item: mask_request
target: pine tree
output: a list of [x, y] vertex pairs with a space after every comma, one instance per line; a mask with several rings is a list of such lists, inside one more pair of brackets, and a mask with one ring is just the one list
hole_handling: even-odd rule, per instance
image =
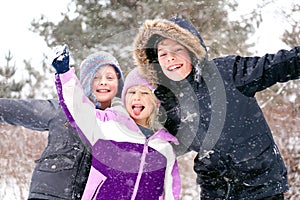
[[6, 64], [2, 66], [0, 66], [0, 97], [5, 98], [20, 98], [21, 96], [21, 92], [24, 85], [24, 81], [16, 81], [14, 77], [14, 76], [16, 73], [16, 69], [15, 64], [13, 65], [11, 64], [13, 57], [10, 51], [9, 51], [7, 55], [5, 56]]
[[[24, 65], [24, 69], [20, 66], [17, 67], [15, 64], [12, 64], [13, 60], [13, 57], [10, 50], [6, 56], [5, 55], [6, 64], [0, 65], [0, 98], [27, 98], [25, 99], [33, 98], [56, 98], [56, 92], [54, 87], [53, 80], [50, 75], [54, 73], [52, 68], [48, 66], [45, 61], [46, 59], [45, 57], [41, 62], [41, 66], [32, 66], [31, 62], [26, 60], [23, 61]], [[17, 75], [17, 69], [23, 71]]]
[[203, 37], [209, 49], [209, 53], [211, 58], [225, 54], [232, 54], [237, 53], [245, 55], [249, 55], [248, 48], [252, 45], [245, 42], [254, 31], [253, 24], [257, 24], [261, 21], [259, 9], [251, 11], [243, 16], [239, 20], [229, 21], [228, 12], [234, 12], [238, 5], [237, 1], [231, 0], [225, 1], [213, 0], [209, 1], [203, 0], [199, 1], [189, 0], [184, 1], [180, 0], [169, 1], [153, 0], [155, 1], [142, 0], [138, 1], [134, 0], [126, 1], [117, 0], [95, 1], [73, 0], [72, 5], [76, 8], [74, 12], [64, 13], [61, 22], [55, 23], [48, 21], [44, 15], [39, 19], [32, 21], [32, 30], [43, 36], [49, 47], [65, 44], [69, 45], [74, 60], [77, 65], [90, 53], [101, 49], [108, 51], [117, 57], [124, 70], [133, 66], [132, 59], [132, 43], [140, 25], [147, 19], [181, 17], [191, 20], [199, 30]]

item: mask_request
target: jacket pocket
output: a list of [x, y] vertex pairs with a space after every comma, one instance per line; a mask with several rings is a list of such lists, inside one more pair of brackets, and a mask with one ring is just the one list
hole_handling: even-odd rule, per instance
[[243, 144], [236, 147], [234, 152], [229, 153], [229, 157], [232, 163], [228, 165], [231, 166], [228, 171], [229, 171], [228, 176], [235, 182], [240, 185], [250, 186], [254, 186], [263, 185], [269, 177], [268, 177], [274, 163], [274, 160], [277, 160], [273, 150], [273, 144], [270, 139], [268, 135], [256, 136], [247, 140]]
[[74, 156], [69, 157], [64, 155], [62, 156], [53, 155], [55, 156], [51, 156], [44, 158], [42, 158], [37, 161], [39, 164], [39, 169], [40, 171], [51, 172], [57, 172], [59, 171], [73, 169], [76, 162], [74, 158]]
[[81, 160], [84, 155], [85, 148], [80, 144], [72, 143], [74, 144], [65, 144], [57, 145], [60, 147], [52, 146], [48, 146], [47, 148], [40, 159], [36, 161], [38, 164], [38, 170], [46, 172], [57, 172], [65, 170], [70, 170], [76, 168], [78, 164]]
[[100, 172], [93, 167], [91, 167], [91, 168], [86, 186], [82, 197], [82, 200], [92, 200], [96, 199], [98, 193], [100, 189], [104, 183], [107, 178], [106, 176], [105, 176]]

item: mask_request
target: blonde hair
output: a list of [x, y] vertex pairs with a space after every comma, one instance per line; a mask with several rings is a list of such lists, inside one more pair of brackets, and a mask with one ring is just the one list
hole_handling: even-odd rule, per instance
[[149, 128], [155, 131], [159, 130], [160, 129], [164, 127], [159, 123], [158, 119], [159, 105], [159, 101], [153, 92], [151, 92], [151, 101], [153, 105], [153, 110], [149, 117], [148, 116], [147, 122], [149, 126]]
[[136, 86], [132, 86], [129, 88], [127, 89], [134, 88], [136, 90], [138, 90], [142, 88], [142, 87], [146, 88], [150, 90], [149, 94], [150, 96], [150, 100], [153, 107], [153, 109], [152, 111], [146, 120], [146, 125], [147, 125], [149, 129], [156, 131], [163, 128], [163, 127], [159, 122], [158, 118], [159, 108], [159, 101], [155, 95], [147, 86], [141, 85], [134, 85]]

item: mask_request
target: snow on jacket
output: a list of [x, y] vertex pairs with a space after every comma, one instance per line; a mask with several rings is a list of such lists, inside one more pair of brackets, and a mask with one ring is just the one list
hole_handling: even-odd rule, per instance
[[[173, 133], [174, 127], [165, 126], [171, 133], [176, 135], [180, 145], [176, 150], [179, 155], [191, 149], [199, 153], [194, 161], [194, 169], [197, 174], [197, 180], [201, 188], [201, 199], [211, 199], [219, 197], [221, 199], [257, 199], [282, 193], [288, 190], [287, 173], [285, 165], [262, 112], [254, 96], [256, 92], [263, 90], [277, 83], [300, 78], [300, 65], [299, 61], [300, 47], [295, 47], [289, 51], [281, 50], [275, 54], [267, 54], [262, 57], [243, 57], [236, 55], [221, 57], [208, 61], [205, 44], [195, 27], [188, 21], [178, 18], [168, 20], [147, 20], [136, 37], [134, 47], [134, 58], [145, 77], [156, 84], [168, 86], [176, 94], [179, 103], [172, 114], [180, 115], [181, 121], [177, 129]], [[157, 61], [157, 52], [152, 51], [154, 35], [160, 35], [177, 41], [186, 47], [193, 56], [193, 70], [186, 79], [178, 82], [171, 81], [164, 76]], [[210, 149], [202, 148], [210, 145]], [[170, 117], [176, 119], [176, 115]], [[166, 110], [170, 109], [170, 105]]]
[[36, 165], [31, 178], [29, 193], [29, 199], [47, 199], [60, 200], [64, 199], [69, 200], [74, 199], [78, 200], [81, 199], [91, 166], [91, 156], [90, 152], [82, 142], [75, 131], [67, 122], [67, 118], [62, 110], [58, 100], [28, 100], [10, 99], [0, 98], [0, 123], [5, 123], [18, 126], [22, 126], [29, 129], [39, 131], [48, 131], [48, 144], [42, 153], [40, 158], [36, 161]]
[[60, 100], [72, 126], [77, 127], [80, 136], [92, 149], [92, 166], [87, 185], [85, 190], [83, 199], [162, 199], [172, 200], [173, 199], [179, 199], [180, 186], [179, 173], [175, 154], [172, 146], [169, 142], [177, 143], [177, 139], [162, 128], [147, 139], [133, 120], [129, 116], [121, 102], [113, 102], [112, 108], [109, 108], [104, 111], [95, 109], [95, 107], [84, 94], [72, 67], [68, 72], [56, 76], [56, 84]]

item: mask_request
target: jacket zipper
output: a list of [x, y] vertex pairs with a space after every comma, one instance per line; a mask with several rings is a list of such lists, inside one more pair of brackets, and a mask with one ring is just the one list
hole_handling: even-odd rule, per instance
[[131, 199], [131, 200], [135, 200], [139, 186], [140, 180], [143, 173], [143, 167], [144, 169], [146, 155], [148, 152], [148, 145], [149, 139], [146, 139], [144, 145], [143, 152], [141, 158], [140, 167], [139, 165], [139, 170], [136, 181], [134, 187], [133, 193]]

